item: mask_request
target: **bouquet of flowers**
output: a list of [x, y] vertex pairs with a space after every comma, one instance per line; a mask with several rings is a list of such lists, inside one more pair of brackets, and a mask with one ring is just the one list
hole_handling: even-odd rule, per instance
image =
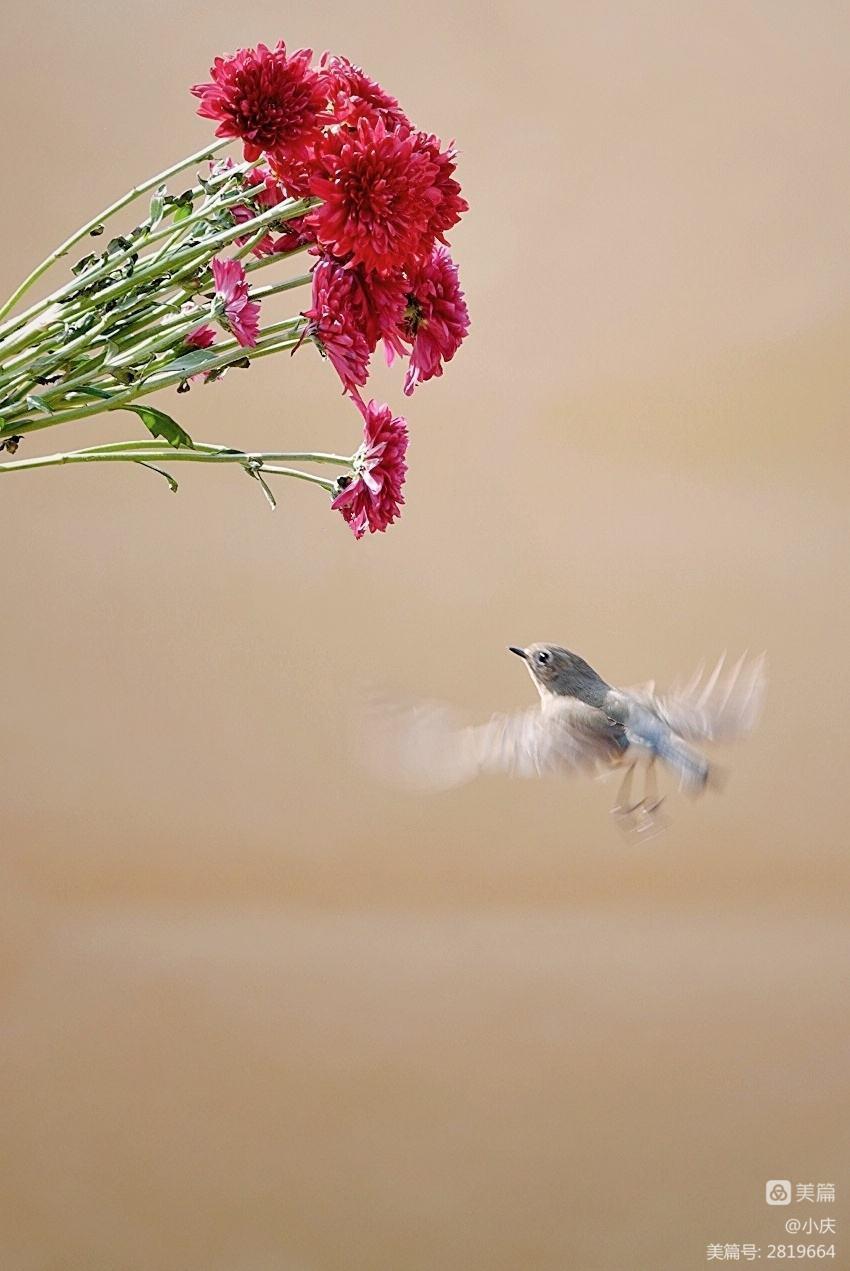
[[[109, 411], [133, 411], [150, 434], [143, 439], [1, 462], [0, 473], [82, 462], [133, 462], [158, 471], [175, 491], [178, 483], [160, 464], [181, 461], [236, 464], [257, 481], [274, 507], [269, 478], [283, 475], [309, 481], [325, 489], [357, 538], [386, 528], [399, 513], [406, 466], [406, 419], [364, 394], [371, 357], [381, 343], [388, 361], [407, 359], [404, 394], [443, 371], [469, 330], [468, 312], [445, 237], [467, 208], [455, 176], [455, 150], [413, 126], [395, 98], [344, 57], [326, 53], [314, 65], [312, 50], [289, 52], [281, 41], [215, 59], [208, 82], [193, 86], [199, 114], [217, 124], [213, 143], [136, 187], [77, 231], [37, 266], [0, 310], [0, 449], [12, 456], [32, 432]], [[340, 378], [343, 393], [362, 418], [362, 441], [350, 457], [312, 450], [264, 452], [194, 441], [174, 417], [146, 400], [159, 389], [211, 385], [231, 368], [249, 367], [257, 357], [315, 347]], [[18, 302], [51, 266], [84, 239], [101, 239], [111, 218], [149, 194], [145, 217], [133, 228], [96, 244], [70, 267], [71, 279], [16, 317]], [[302, 311], [280, 321], [263, 323], [263, 300], [302, 287], [312, 289]], [[195, 168], [192, 185], [171, 187], [172, 178]], [[320, 464], [343, 469], [331, 478], [308, 470]], [[241, 143], [240, 155], [221, 155], [232, 143]]]

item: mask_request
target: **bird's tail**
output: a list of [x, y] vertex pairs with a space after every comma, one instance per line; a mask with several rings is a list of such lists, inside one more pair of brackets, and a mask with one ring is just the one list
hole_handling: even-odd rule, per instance
[[680, 786], [687, 794], [696, 795], [706, 788], [713, 776], [712, 767], [704, 756], [681, 739], [657, 715], [642, 708], [631, 710], [627, 726], [627, 735], [630, 741], [649, 750], [660, 759], [677, 775]]
[[701, 793], [712, 780], [713, 776], [712, 766], [704, 756], [682, 741], [671, 732], [665, 732], [653, 741], [653, 749], [660, 759], [678, 775], [680, 787], [687, 793], [693, 795]]

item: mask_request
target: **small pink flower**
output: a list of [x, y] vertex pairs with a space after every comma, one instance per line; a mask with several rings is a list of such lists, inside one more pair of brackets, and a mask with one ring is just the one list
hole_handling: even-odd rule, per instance
[[412, 343], [409, 367], [405, 378], [404, 391], [407, 396], [412, 394], [417, 384], [442, 375], [443, 363], [451, 360], [469, 330], [469, 316], [464, 294], [460, 289], [457, 268], [446, 248], [439, 245], [412, 281], [404, 323], [405, 333]]
[[[286, 200], [288, 196], [287, 191], [269, 168], [261, 166], [247, 171], [243, 175], [243, 181], [252, 188], [263, 187], [256, 193], [256, 204], [253, 208], [243, 203], [231, 207], [230, 211], [235, 221], [239, 224], [243, 223]], [[258, 257], [264, 257], [275, 253], [276, 249], [274, 238], [270, 229], [252, 249], [252, 253]], [[234, 239], [237, 246], [242, 247], [247, 241], [246, 236]]]
[[307, 160], [320, 137], [327, 101], [322, 79], [310, 66], [312, 50], [299, 50], [288, 56], [285, 45], [281, 40], [273, 50], [260, 43], [255, 49], [239, 49], [234, 55], [216, 58], [210, 71], [212, 82], [195, 85], [190, 92], [201, 100], [198, 115], [217, 121], [216, 136], [242, 138], [245, 160], [252, 161], [263, 153], [284, 158]]
[[[241, 173], [241, 179], [247, 185], [257, 190], [255, 206], [237, 204], [230, 207], [230, 212], [237, 224], [245, 223], [259, 214], [287, 200], [294, 193], [280, 177], [277, 163], [273, 161], [268, 165], [262, 164]], [[280, 235], [275, 239], [274, 230], [270, 225], [268, 232], [252, 249], [252, 253], [259, 257], [284, 253], [315, 242], [315, 232], [306, 226], [303, 215], [283, 222]], [[211, 175], [216, 177], [237, 167], [229, 156], [224, 159], [211, 163]], [[246, 243], [247, 237], [242, 236], [233, 240], [239, 248]], [[304, 188], [297, 191], [299, 196], [306, 191], [306, 176]]]
[[[269, 231], [251, 248], [251, 254], [259, 258], [275, 254], [275, 239]], [[252, 209], [245, 205], [235, 205], [229, 209], [236, 223], [242, 224], [254, 218], [260, 212]], [[239, 236], [233, 240], [235, 245], [240, 248], [245, 245], [248, 240], [248, 236]]]
[[336, 370], [345, 391], [353, 391], [366, 383], [371, 349], [365, 333], [368, 317], [367, 303], [357, 274], [328, 258], [322, 258], [313, 271], [312, 308], [303, 312], [309, 323], [307, 333], [315, 339]]
[[406, 470], [405, 456], [408, 444], [407, 422], [401, 417], [394, 417], [389, 407], [371, 400], [367, 406], [357, 402], [364, 417], [364, 439], [353, 463], [354, 477], [341, 479], [347, 483], [332, 503], [332, 508], [340, 511], [358, 540], [367, 532], [383, 532], [396, 518], [404, 501], [402, 493]]
[[260, 303], [249, 299], [248, 286], [244, 267], [239, 260], [213, 258], [211, 267], [215, 283], [216, 300], [224, 305], [222, 324], [231, 331], [241, 345], [251, 347], [257, 343], [259, 324]]
[[204, 349], [210, 347], [214, 342], [216, 338], [216, 331], [209, 325], [203, 324], [184, 336], [183, 341], [184, 345], [193, 349]]
[[281, 232], [274, 241], [273, 248], [275, 254], [285, 254], [316, 243], [315, 232], [312, 227], [305, 224], [305, 217], [301, 216], [284, 222]]
[[355, 128], [359, 119], [364, 118], [374, 125], [381, 118], [389, 131], [400, 125], [412, 128], [410, 122], [397, 101], [359, 67], [352, 64], [347, 58], [325, 52], [320, 60], [320, 71], [336, 122]]

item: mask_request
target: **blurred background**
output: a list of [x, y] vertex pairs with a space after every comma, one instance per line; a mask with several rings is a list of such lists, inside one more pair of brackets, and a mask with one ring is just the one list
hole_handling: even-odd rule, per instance
[[[179, 495], [139, 468], [56, 469], [5, 478], [0, 503], [3, 548], [0, 1062], [4, 1271], [563, 1271], [677, 1271], [704, 1266], [708, 1243], [781, 1241], [784, 1215], [848, 1217], [848, 795], [843, 714], [848, 692], [847, 402], [850, 397], [850, 153], [847, 119], [850, 12], [845, 4], [742, 1], [390, 7], [90, 3], [62, 6], [34, 0], [7, 6], [3, 85], [8, 193], [2, 204], [4, 295], [63, 236], [138, 180], [202, 145], [210, 132], [188, 92], [218, 54], [262, 40], [343, 52], [383, 82], [420, 126], [457, 141], [469, 213], [451, 237], [472, 314], [473, 332], [445, 376], [404, 400], [400, 373], [376, 369], [373, 391], [409, 415], [412, 440], [405, 514], [389, 533], [357, 543], [319, 491], [292, 482], [274, 515], [241, 472], [182, 467]], [[432, 798], [388, 790], [363, 771], [351, 746], [352, 703], [373, 683], [454, 702], [480, 717], [534, 700], [526, 674], [505, 646], [539, 640], [568, 644], [614, 682], [668, 681], [724, 650], [768, 650], [772, 683], [762, 727], [732, 754], [727, 791], [693, 805], [670, 796], [671, 829], [645, 845], [623, 840], [608, 816], [612, 785], [487, 782]], [[329, 366], [307, 348], [183, 397], [157, 397], [199, 439], [254, 448], [352, 449], [359, 431]], [[767, 1209], [765, 1178], [836, 1183], [836, 1205]], [[44, 450], [138, 434], [138, 422], [117, 417], [46, 435]], [[850, 1255], [839, 1225], [836, 1266]]]

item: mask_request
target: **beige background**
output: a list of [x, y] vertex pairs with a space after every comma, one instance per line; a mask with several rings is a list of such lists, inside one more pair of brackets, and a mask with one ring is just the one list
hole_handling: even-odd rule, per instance
[[[850, 304], [849, 8], [840, 2], [578, 3], [559, 5], [300, 6], [97, 2], [63, 6], [37, 0], [7, 8], [3, 83], [7, 192], [2, 203], [4, 292], [65, 233], [141, 177], [205, 143], [188, 89], [217, 53], [262, 39], [334, 48], [367, 65], [422, 126], [458, 140], [470, 213], [453, 236], [475, 328], [449, 373], [407, 403], [412, 435], [408, 507], [392, 533], [357, 544], [316, 490], [284, 487], [276, 515], [238, 472], [182, 469], [179, 496], [139, 469], [52, 470], [2, 483], [2, 1025], [3, 1271], [683, 1271], [704, 1266], [708, 1242], [776, 1242], [786, 1213], [764, 1207], [765, 1178], [835, 1182], [848, 1217], [848, 1059], [847, 496]], [[732, 755], [727, 793], [693, 806], [671, 797], [672, 829], [645, 847], [623, 842], [607, 816], [611, 787], [488, 783], [424, 801], [382, 787], [362, 772], [349, 747], [350, 703], [374, 681], [487, 712], [528, 702], [531, 686], [504, 646], [537, 638], [568, 643], [617, 683], [669, 677], [724, 649], [768, 649], [773, 678], [763, 727]], [[200, 439], [250, 446], [350, 448], [357, 426], [328, 368], [308, 349], [162, 403]], [[46, 449], [135, 434], [129, 418], [45, 436]], [[375, 390], [402, 408], [401, 375], [379, 371]]]

